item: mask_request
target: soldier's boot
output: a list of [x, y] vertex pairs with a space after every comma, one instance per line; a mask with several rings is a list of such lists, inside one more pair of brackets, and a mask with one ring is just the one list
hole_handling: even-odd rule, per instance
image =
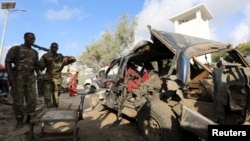
[[56, 99], [53, 106], [56, 108], [60, 107], [59, 106], [59, 101], [60, 100]]
[[54, 104], [54, 107], [57, 108], [59, 107], [58, 104]]
[[23, 121], [19, 120], [18, 119], [15, 127], [18, 128], [22, 128], [23, 126]]
[[16, 126], [14, 127], [18, 128], [22, 128], [23, 126], [23, 117], [18, 117], [17, 119]]
[[44, 107], [47, 108], [51, 108], [52, 106], [51, 101], [48, 99], [44, 99], [45, 103], [44, 101]]
[[31, 116], [32, 115], [27, 115], [26, 124], [30, 124]]

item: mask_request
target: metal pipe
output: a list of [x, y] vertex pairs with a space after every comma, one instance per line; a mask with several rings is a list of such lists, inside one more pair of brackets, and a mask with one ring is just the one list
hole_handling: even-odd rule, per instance
[[2, 55], [3, 49], [5, 38], [7, 24], [8, 20], [9, 12], [12, 11], [20, 11], [24, 12], [27, 10], [23, 9], [13, 9], [11, 8], [15, 8], [15, 4], [17, 3], [14, 2], [2, 2], [2, 9], [6, 9], [5, 19], [4, 26], [3, 30], [1, 43], [0, 48], [0, 64], [2, 61]]
[[2, 52], [5, 38], [6, 29], [8, 18], [9, 13], [9, 9], [7, 9], [6, 12], [4, 25], [2, 37], [0, 49], [0, 64], [2, 60]]

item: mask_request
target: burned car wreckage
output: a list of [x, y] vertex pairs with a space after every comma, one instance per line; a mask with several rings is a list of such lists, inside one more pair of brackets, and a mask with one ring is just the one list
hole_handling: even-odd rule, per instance
[[[124, 114], [135, 119], [142, 134], [148, 141], [157, 141], [170, 140], [177, 141], [182, 140], [183, 132], [187, 131], [202, 139], [207, 140], [207, 125], [226, 124], [240, 125], [249, 121], [250, 107], [249, 84], [250, 86], [250, 69], [249, 65], [243, 57], [243, 55], [230, 44], [174, 33], [156, 30], [148, 26], [151, 34], [151, 38], [152, 42], [146, 41], [139, 42], [131, 53], [123, 57], [113, 60], [106, 73], [105, 87], [96, 90], [94, 94], [98, 100], [93, 106], [100, 105], [108, 109], [116, 109], [118, 116]], [[225, 57], [220, 59], [215, 62], [211, 61], [211, 55], [218, 52], [223, 53]], [[154, 70], [150, 72], [146, 80], [142, 81], [145, 72], [149, 63]], [[129, 66], [133, 66], [134, 71], [129, 71]], [[116, 73], [112, 72], [113, 75], [109, 75], [109, 71], [114, 71], [115, 67]], [[130, 80], [140, 83], [130, 84]]]

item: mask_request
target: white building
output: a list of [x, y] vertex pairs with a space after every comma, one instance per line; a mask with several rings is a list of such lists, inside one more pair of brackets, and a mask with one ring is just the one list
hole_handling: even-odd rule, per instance
[[213, 18], [212, 14], [210, 12], [203, 3], [199, 5], [194, 7], [186, 10], [170, 18], [171, 21], [174, 22], [175, 28], [175, 32], [178, 33], [185, 34], [198, 37], [209, 39], [210, 37], [209, 24], [209, 20]]
[[[170, 18], [170, 19], [174, 24], [175, 28], [175, 32], [178, 33], [189, 35], [202, 38], [209, 39], [210, 39], [209, 20], [213, 18], [212, 14], [211, 13], [206, 7], [204, 4], [200, 4], [200, 5], [193, 7], [182, 12]], [[211, 56], [209, 53], [207, 56], [207, 61], [205, 59], [205, 57], [200, 57], [199, 60], [203, 62], [205, 61], [212, 62], [211, 61]]]

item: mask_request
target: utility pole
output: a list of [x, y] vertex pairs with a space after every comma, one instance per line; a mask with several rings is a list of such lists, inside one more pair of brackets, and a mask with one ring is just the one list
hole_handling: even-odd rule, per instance
[[2, 2], [2, 4], [1, 9], [5, 9], [6, 10], [5, 17], [4, 27], [3, 30], [1, 43], [0, 50], [0, 64], [2, 61], [2, 53], [5, 39], [6, 27], [7, 27], [8, 17], [10, 11], [27, 11], [24, 9], [14, 9], [16, 4], [16, 2]]

